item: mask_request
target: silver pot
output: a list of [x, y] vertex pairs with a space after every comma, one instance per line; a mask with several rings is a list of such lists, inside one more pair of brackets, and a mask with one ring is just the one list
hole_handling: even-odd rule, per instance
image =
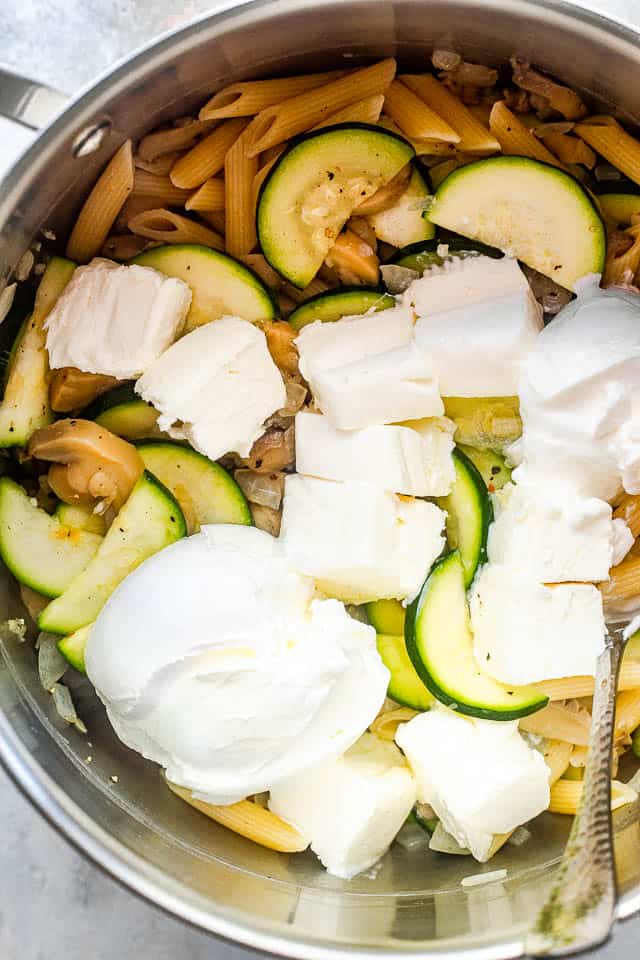
[[[166, 790], [155, 767], [118, 744], [88, 684], [77, 683], [73, 693], [92, 742], [59, 721], [38, 682], [32, 645], [4, 632], [0, 640], [0, 751], [6, 768], [39, 809], [72, 842], [106, 870], [157, 905], [205, 929], [251, 946], [290, 956], [324, 960], [346, 951], [365, 957], [383, 957], [398, 953], [486, 960], [522, 956], [524, 931], [542, 902], [566, 836], [567, 819], [544, 814], [533, 826], [531, 839], [523, 848], [506, 847], [498, 859], [508, 878], [485, 886], [461, 887], [461, 878], [483, 869], [466, 858], [411, 856], [396, 846], [378, 869], [347, 884], [325, 874], [310, 853], [288, 857], [258, 848], [201, 817]], [[203, 19], [161, 40], [114, 69], [64, 110], [17, 163], [0, 187], [0, 287], [38, 230], [46, 225], [62, 237], [89, 186], [123, 137], [137, 137], [164, 120], [186, 112], [223, 84], [242, 78], [315, 69], [395, 54], [414, 69], [422, 69], [433, 46], [452, 46], [471, 59], [496, 63], [514, 53], [530, 58], [628, 119], [640, 118], [640, 72], [636, 33], [564, 2], [521, 0], [256, 0]], [[617, 824], [621, 853], [619, 918], [640, 912], [640, 829], [637, 812], [628, 810]], [[46, 91], [0, 74], [0, 106], [35, 127], [44, 122], [52, 101]], [[0, 619], [23, 613], [11, 583], [0, 579]]]

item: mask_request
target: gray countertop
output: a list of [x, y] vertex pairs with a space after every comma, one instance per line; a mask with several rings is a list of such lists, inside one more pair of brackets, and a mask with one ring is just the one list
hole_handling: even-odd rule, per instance
[[[215, 956], [227, 960], [250, 960], [258, 954], [220, 942], [160, 913], [118, 886], [67, 845], [33, 809], [0, 770], [0, 812], [2, 819], [0, 850], [0, 959], [7, 960], [106, 960], [116, 958], [151, 957], [155, 960], [198, 960]], [[0, 0], [0, 62], [66, 92], [73, 92], [126, 53], [160, 33], [221, 4], [207, 0], [117, 0]], [[598, 955], [599, 960], [635, 960], [639, 955], [640, 919], [619, 926], [614, 941]], [[640, 21], [640, 0], [591, 0], [587, 5], [622, 19]], [[0, 160], [21, 143], [11, 142], [6, 128], [0, 128]], [[82, 37], [81, 53], [77, 40]]]

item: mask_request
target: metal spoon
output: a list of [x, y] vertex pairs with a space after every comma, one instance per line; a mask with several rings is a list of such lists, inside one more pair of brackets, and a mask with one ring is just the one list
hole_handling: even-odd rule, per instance
[[563, 956], [596, 947], [608, 938], [614, 921], [617, 893], [611, 813], [611, 763], [614, 733], [616, 692], [621, 661], [629, 634], [627, 627], [633, 617], [626, 613], [623, 617], [610, 616], [607, 621], [608, 631], [604, 649], [597, 662], [589, 746], [581, 798], [566, 848], [549, 896], [526, 940], [526, 953], [536, 956]]

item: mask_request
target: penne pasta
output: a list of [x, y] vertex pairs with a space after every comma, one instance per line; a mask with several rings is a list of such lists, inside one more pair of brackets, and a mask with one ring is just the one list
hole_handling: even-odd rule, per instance
[[628, 690], [618, 693], [616, 700], [615, 727], [615, 732], [614, 736], [616, 741], [624, 740], [640, 726], [640, 689]]
[[610, 570], [610, 579], [599, 585], [605, 604], [610, 604], [616, 601], [631, 599], [640, 595], [640, 556], [629, 556]]
[[563, 165], [508, 107], [504, 101], [497, 101], [492, 108], [490, 118], [490, 131], [500, 144], [503, 153], [507, 155], [529, 157], [562, 168]]
[[544, 133], [541, 137], [543, 143], [564, 165], [581, 164], [592, 170], [596, 163], [596, 153], [581, 139], [568, 133], [556, 132]]
[[211, 178], [189, 196], [185, 204], [185, 209], [197, 211], [218, 211], [224, 209], [225, 191], [224, 181], [220, 178]]
[[154, 174], [164, 176], [168, 175], [172, 167], [183, 154], [184, 151], [173, 151], [173, 152], [165, 154], [151, 161], [147, 161], [138, 155], [134, 156], [134, 163], [136, 168]]
[[352, 231], [347, 229], [341, 232], [325, 258], [326, 265], [337, 274], [342, 284], [354, 284], [377, 285], [379, 281], [379, 260], [372, 248], [365, 241]]
[[187, 803], [216, 822], [238, 834], [266, 848], [280, 852], [299, 852], [308, 848], [308, 841], [292, 826], [269, 810], [251, 800], [244, 800], [225, 806], [214, 805], [195, 798], [190, 791], [166, 780], [167, 785], [171, 791]]
[[640, 267], [640, 224], [628, 228], [619, 234], [621, 239], [629, 238], [631, 244], [619, 252], [615, 243], [609, 238], [607, 249], [602, 285], [606, 287], [611, 285], [628, 286], [635, 286], [635, 279]]
[[399, 77], [402, 83], [410, 89], [438, 115], [445, 118], [447, 122], [460, 136], [458, 149], [464, 152], [483, 155], [500, 151], [500, 144], [491, 133], [450, 90], [431, 75], [404, 74]]
[[[576, 676], [542, 681], [534, 685], [549, 697], [550, 701], [573, 699], [592, 696], [594, 691], [594, 678], [590, 676]], [[625, 660], [622, 665], [619, 677], [618, 690], [626, 690], [640, 688], [640, 661], [630, 660]]]
[[237, 118], [222, 123], [177, 161], [170, 173], [171, 182], [178, 188], [191, 190], [200, 186], [223, 169], [226, 155], [237, 140], [246, 126], [248, 121], [242, 118]]
[[201, 109], [199, 115], [200, 120], [217, 120], [234, 117], [246, 117], [253, 116], [263, 110], [347, 75], [349, 71], [336, 71], [327, 72], [284, 78], [239, 82], [224, 88], [215, 94]]
[[[551, 796], [550, 803], [548, 808], [550, 812], [567, 815], [576, 815], [581, 798], [583, 787], [583, 781], [575, 780], [559, 779], [551, 788]], [[615, 810], [627, 804], [635, 802], [638, 794], [626, 784], [616, 780], [611, 780], [611, 811]]]
[[633, 181], [640, 184], [640, 142], [626, 132], [620, 124], [612, 117], [593, 117], [575, 125], [574, 132], [596, 151]]
[[443, 161], [430, 168], [429, 175], [433, 189], [436, 190], [442, 181], [452, 172], [460, 166], [473, 161], [469, 158], [461, 159], [463, 158], [454, 157]]
[[370, 726], [370, 732], [381, 739], [390, 741], [394, 741], [397, 730], [400, 724], [409, 722], [418, 712], [407, 707], [398, 707], [379, 714]]
[[284, 146], [275, 157], [270, 159], [259, 168], [253, 179], [252, 185], [252, 189], [254, 208], [256, 207], [261, 188], [268, 175], [275, 164], [279, 156], [284, 151]]
[[251, 157], [308, 129], [350, 104], [368, 97], [384, 93], [395, 76], [396, 64], [394, 59], [387, 59], [372, 66], [357, 70], [337, 80], [263, 110], [255, 117], [247, 129], [247, 153]]
[[556, 702], [551, 702], [544, 708], [529, 716], [522, 718], [519, 722], [520, 729], [547, 738], [584, 746], [588, 745], [591, 720], [591, 714], [573, 700], [567, 704]]
[[640, 534], [640, 495], [624, 494], [618, 503], [613, 513], [614, 519], [621, 519], [625, 521], [635, 540]]
[[311, 129], [317, 130], [330, 125], [349, 122], [357, 122], [374, 124], [378, 122], [385, 100], [384, 93], [365, 98], [347, 106], [326, 118]]
[[130, 220], [128, 225], [131, 232], [142, 237], [168, 244], [200, 244], [220, 251], [224, 251], [224, 242], [223, 238], [208, 228], [172, 211], [165, 209], [155, 209], [139, 213]]
[[146, 210], [157, 208], [159, 205], [158, 198], [141, 195], [137, 195], [131, 194], [126, 200], [115, 221], [113, 227], [114, 233], [122, 233], [128, 229], [128, 223], [131, 218], [137, 214]]
[[204, 221], [212, 227], [218, 233], [223, 237], [225, 233], [225, 215], [224, 210], [218, 211], [197, 211], [198, 218]]
[[134, 197], [142, 196], [154, 198], [161, 202], [156, 205], [184, 205], [189, 196], [189, 191], [175, 186], [169, 177], [150, 173], [140, 169], [136, 169], [134, 178], [133, 193]]
[[257, 156], [249, 157], [246, 151], [248, 127], [227, 153], [224, 164], [225, 176], [225, 239], [226, 251], [234, 256], [240, 257], [251, 252], [256, 244], [255, 209], [254, 180], [257, 173], [258, 161]]
[[458, 144], [461, 138], [456, 131], [409, 88], [395, 79], [386, 90], [384, 103], [385, 111], [394, 121], [406, 136], [412, 139], [426, 139]]
[[138, 145], [137, 153], [140, 158], [146, 161], [153, 161], [164, 155], [191, 148], [199, 137], [210, 130], [213, 125], [210, 121], [205, 122], [189, 118], [184, 124], [151, 133], [142, 138]]
[[329, 285], [316, 276], [307, 287], [302, 290], [294, 287], [290, 283], [285, 283], [283, 287], [283, 292], [296, 304], [302, 303], [313, 297], [325, 292], [330, 289]]
[[549, 782], [551, 786], [559, 780], [568, 768], [573, 751], [573, 745], [564, 741], [556, 740], [550, 740], [544, 744], [543, 751], [543, 757], [549, 769]]
[[116, 152], [98, 179], [82, 207], [68, 241], [65, 256], [79, 263], [86, 263], [101, 250], [122, 207], [134, 188], [134, 169], [131, 140], [127, 140]]
[[285, 281], [269, 264], [266, 259], [262, 254], [246, 254], [241, 258], [244, 263], [257, 274], [264, 283], [272, 290], [277, 291], [284, 287]]

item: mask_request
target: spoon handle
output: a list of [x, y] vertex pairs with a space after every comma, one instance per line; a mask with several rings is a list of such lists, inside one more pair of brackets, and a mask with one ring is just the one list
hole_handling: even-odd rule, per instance
[[527, 939], [527, 953], [540, 956], [563, 956], [595, 947], [608, 937], [612, 926], [617, 895], [611, 817], [611, 762], [618, 674], [625, 643], [618, 631], [606, 638], [606, 647], [598, 659], [588, 755], [580, 803], [566, 848], [547, 901]]

